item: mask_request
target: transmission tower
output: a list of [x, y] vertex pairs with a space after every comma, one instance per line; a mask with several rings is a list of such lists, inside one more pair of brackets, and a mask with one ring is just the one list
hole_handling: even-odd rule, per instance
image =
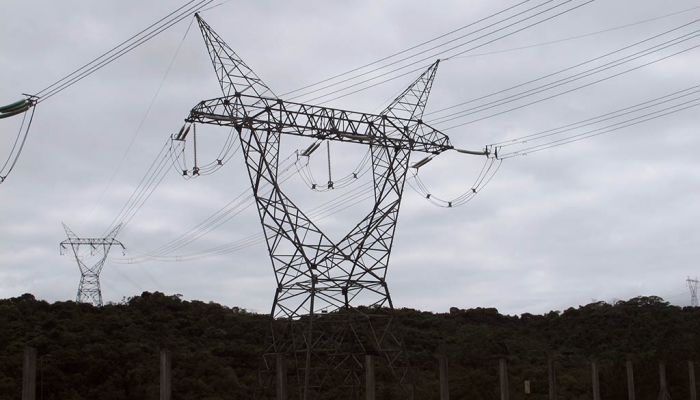
[[[413, 398], [415, 388], [405, 347], [395, 316], [386, 277], [409, 160], [412, 151], [435, 155], [454, 148], [446, 135], [423, 123], [421, 119], [439, 61], [432, 65], [380, 114], [376, 115], [290, 102], [279, 99], [221, 38], [197, 14], [197, 20], [223, 92], [223, 97], [202, 101], [191, 110], [186, 122], [233, 127], [238, 133], [277, 283], [271, 313], [270, 327], [260, 373], [261, 389], [268, 388], [274, 375], [276, 354], [286, 354], [296, 377], [290, 383], [304, 400], [315, 398], [320, 391], [330, 388], [347, 391], [345, 397], [360, 399], [365, 355], [373, 355], [391, 372], [407, 398]], [[332, 242], [281, 189], [278, 183], [279, 146], [282, 134], [366, 145], [370, 146], [374, 188], [374, 204], [371, 211], [340, 241]], [[488, 152], [464, 152], [483, 155]], [[272, 189], [261, 189], [267, 183]]]
[[691, 306], [693, 307], [698, 307], [697, 291], [699, 283], [696, 276], [696, 278], [695, 279], [691, 279], [688, 275], [688, 277], [686, 281], [688, 287], [690, 291], [691, 301]]
[[[115, 238], [121, 228], [121, 224], [117, 226], [104, 238], [79, 238], [63, 223], [63, 227], [68, 237], [69, 238], [60, 243], [60, 255], [64, 254], [69, 245], [72, 249], [81, 273], [81, 278], [76, 298], [76, 302], [83, 303], [90, 303], [96, 306], [102, 306], [103, 304], [99, 278], [109, 252], [113, 245], [121, 246], [124, 252], [125, 246]], [[89, 246], [89, 258], [97, 257], [97, 262], [91, 266], [85, 263], [86, 254], [81, 254], [80, 249], [81, 246]]]

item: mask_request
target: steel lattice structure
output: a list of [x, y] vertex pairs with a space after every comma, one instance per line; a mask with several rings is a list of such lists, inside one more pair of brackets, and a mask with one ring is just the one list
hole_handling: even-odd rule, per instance
[[700, 283], [696, 277], [696, 279], [692, 279], [688, 276], [687, 280], [686, 281], [688, 287], [690, 291], [691, 299], [691, 306], [694, 307], [698, 307], [698, 304], [697, 291], [699, 283]]
[[[277, 282], [271, 313], [271, 324], [261, 372], [263, 386], [269, 383], [275, 369], [275, 354], [282, 353], [291, 356], [292, 369], [297, 371], [296, 385], [301, 399], [311, 399], [326, 385], [346, 387], [349, 398], [359, 398], [361, 394], [364, 355], [375, 355], [392, 373], [408, 398], [413, 398], [415, 389], [403, 340], [395, 318], [386, 277], [411, 151], [438, 154], [453, 148], [447, 136], [421, 121], [439, 60], [432, 65], [390, 105], [378, 115], [284, 101], [278, 98], [223, 40], [197, 15], [198, 22], [223, 92], [223, 97], [202, 101], [191, 110], [186, 122], [233, 127], [239, 135], [249, 176]], [[366, 144], [371, 148], [374, 189], [374, 207], [341, 241], [332, 242], [280, 188], [277, 179], [280, 141], [282, 134], [310, 137], [315, 139]], [[264, 183], [273, 189], [260, 190]]]
[[[100, 284], [100, 275], [110, 250], [113, 245], [121, 246], [123, 251], [125, 249], [124, 245], [115, 238], [121, 228], [121, 224], [117, 226], [104, 238], [79, 238], [63, 223], [63, 227], [68, 237], [69, 238], [60, 243], [60, 254], [64, 254], [69, 245], [72, 249], [81, 273], [81, 278], [76, 298], [76, 302], [83, 303], [90, 303], [96, 306], [103, 306]], [[96, 263], [91, 266], [85, 263], [80, 253], [80, 246], [89, 246], [90, 252], [90, 257], [95, 256], [99, 257]]]

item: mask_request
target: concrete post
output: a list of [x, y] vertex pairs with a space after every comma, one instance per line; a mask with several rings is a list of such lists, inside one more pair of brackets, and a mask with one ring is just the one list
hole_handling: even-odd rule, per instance
[[370, 355], [365, 355], [365, 368], [366, 390], [366, 400], [376, 400], [376, 395], [375, 372], [375, 363], [374, 356]]
[[665, 365], [663, 362], [659, 362], [659, 370], [660, 386], [663, 390], [667, 390], [667, 385], [665, 369]]
[[22, 400], [35, 400], [36, 396], [36, 348], [26, 348], [24, 352], [23, 367], [23, 379]]
[[694, 365], [692, 361], [688, 361], [689, 380], [690, 392], [690, 400], [697, 400], [696, 386], [695, 379]]
[[170, 351], [166, 350], [161, 350], [160, 355], [160, 400], [171, 400], [171, 365], [172, 355]]
[[633, 365], [631, 359], [626, 362], [627, 377], [628, 395], [628, 400], [635, 400], [635, 389], [634, 378]]
[[501, 396], [501, 400], [509, 400], [508, 380], [507, 367], [507, 363], [506, 359], [500, 359], [499, 362], [500, 387]]
[[439, 357], [440, 386], [440, 400], [449, 400], [449, 395], [448, 374], [448, 359], [445, 357]]
[[593, 400], [601, 400], [600, 394], [599, 379], [599, 375], [598, 371], [597, 360], [592, 360], [591, 363], [592, 385], [593, 396]]
[[286, 354], [282, 353], [276, 353], [276, 367], [277, 389], [277, 400], [287, 400], [287, 365]]
[[660, 393], [658, 399], [661, 400], [671, 400], [669, 392], [668, 394], [666, 375], [665, 366], [664, 362], [659, 362], [659, 369], [660, 389]]
[[548, 370], [549, 392], [549, 400], [557, 400], [556, 379], [556, 374], [555, 369], [554, 360], [550, 359], [548, 362]]

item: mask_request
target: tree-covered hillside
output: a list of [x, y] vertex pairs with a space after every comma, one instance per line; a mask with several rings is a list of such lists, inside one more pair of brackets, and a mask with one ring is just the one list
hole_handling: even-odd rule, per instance
[[[50, 304], [36, 299], [30, 294], [0, 301], [0, 400], [21, 398], [23, 350], [27, 347], [37, 348], [37, 396], [47, 400], [96, 399], [157, 399], [159, 391], [159, 350], [168, 349], [173, 353], [173, 399], [246, 399], [252, 396], [269, 316], [198, 301], [182, 301], [179, 297], [147, 292], [116, 304], [109, 304], [99, 308], [69, 301]], [[657, 399], [659, 389], [657, 366], [660, 359], [666, 362], [671, 397], [675, 399], [688, 398], [687, 360], [700, 360], [700, 308], [677, 308], [657, 297], [639, 297], [612, 305], [601, 302], [540, 315], [503, 316], [494, 308], [454, 309], [444, 315], [401, 308], [397, 313], [418, 384], [419, 399], [439, 399], [438, 356], [449, 358], [450, 394], [453, 399], [498, 399], [498, 359], [507, 358], [512, 399], [547, 399], [547, 359], [553, 359], [556, 365], [559, 397], [565, 399], [590, 399], [590, 360], [598, 359], [602, 396], [606, 399], [626, 399], [625, 360], [634, 360], [637, 399]], [[379, 384], [379, 399], [398, 398], [396, 393]], [[530, 381], [533, 393], [526, 395], [523, 390], [524, 380]]]

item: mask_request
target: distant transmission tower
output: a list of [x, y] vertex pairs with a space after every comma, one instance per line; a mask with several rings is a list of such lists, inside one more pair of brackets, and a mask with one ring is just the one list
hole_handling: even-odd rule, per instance
[[[103, 304], [99, 278], [109, 252], [113, 245], [121, 246], [124, 251], [124, 245], [115, 238], [121, 228], [121, 224], [116, 227], [104, 238], [79, 238], [63, 223], [64, 230], [69, 238], [60, 243], [61, 255], [65, 254], [66, 248], [70, 245], [76, 258], [81, 274], [80, 282], [76, 298], [76, 302], [83, 303], [91, 303], [96, 306], [102, 306]], [[81, 255], [80, 250], [81, 245], [85, 251], [85, 246], [89, 246], [89, 258], [99, 257], [96, 263], [90, 266], [84, 262], [87, 257], [87, 253]]]
[[[290, 102], [279, 99], [221, 38], [197, 14], [197, 19], [222, 90], [224, 97], [203, 101], [193, 108], [186, 121], [234, 128], [238, 133], [277, 282], [272, 308], [269, 334], [263, 357], [263, 367], [260, 374], [262, 387], [268, 387], [275, 372], [276, 355], [290, 356], [290, 370], [296, 372], [296, 381], [289, 384], [298, 390], [299, 399], [315, 399], [322, 390], [345, 391], [344, 398], [360, 399], [362, 391], [365, 355], [372, 355], [391, 372], [407, 398], [413, 398], [415, 388], [403, 340], [395, 317], [386, 277], [411, 151], [436, 155], [454, 148], [446, 135], [423, 123], [421, 119], [438, 64], [434, 63], [407, 89], [379, 115], [368, 114]], [[341, 241], [333, 242], [281, 189], [278, 182], [279, 145], [282, 134], [310, 137], [319, 141], [328, 140], [365, 145], [370, 147], [374, 189], [374, 207]], [[487, 152], [459, 151], [486, 156]]]
[[689, 288], [691, 297], [691, 306], [696, 307], [698, 306], [697, 291], [699, 283], [698, 279], [697, 281], [697, 277], [694, 279], [690, 279], [689, 275], [686, 281], [688, 288]]

